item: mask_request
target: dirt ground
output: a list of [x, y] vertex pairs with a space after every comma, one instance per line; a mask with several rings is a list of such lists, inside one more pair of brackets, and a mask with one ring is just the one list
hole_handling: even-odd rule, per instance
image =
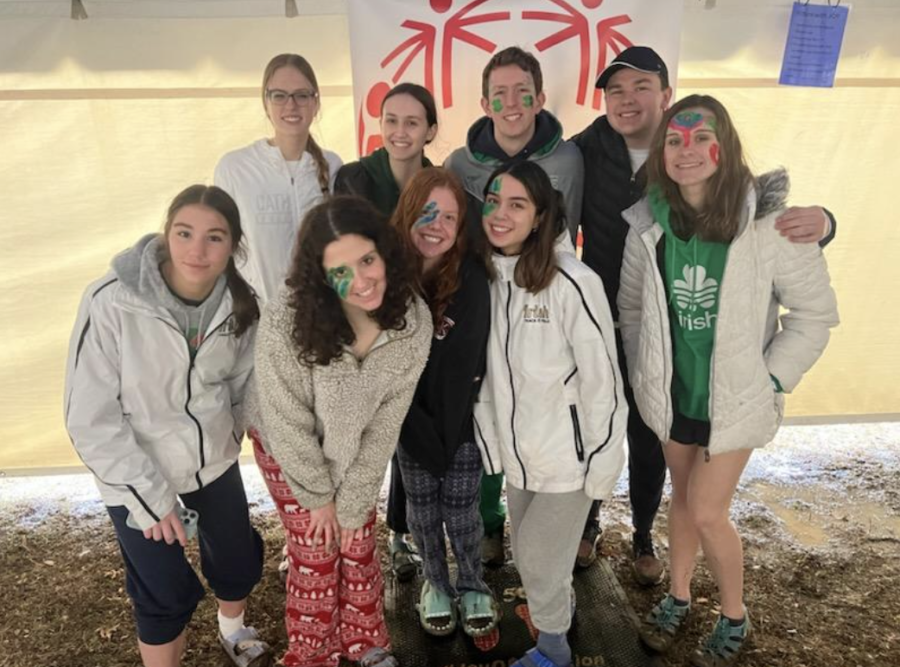
[[[900, 447], [900, 423], [783, 428], [774, 446], [753, 455], [734, 504], [734, 517], [745, 542], [746, 602], [756, 629], [740, 663], [743, 667], [900, 666]], [[113, 667], [138, 664], [130, 604], [124, 590], [123, 569], [112, 529], [87, 475], [0, 479], [0, 667]], [[248, 619], [281, 653], [285, 642], [282, 620], [283, 591], [275, 574], [281, 530], [253, 466], [245, 466], [244, 473], [255, 521], [268, 545], [265, 577], [253, 596]], [[633, 584], [630, 572], [630, 535], [626, 482], [622, 482], [604, 512], [603, 556], [610, 559], [637, 614], [644, 614], [665, 588], [644, 590]], [[687, 633], [666, 658], [667, 665], [686, 665], [686, 657], [711, 626], [717, 613], [715, 588], [701, 560], [694, 583], [694, 605]], [[190, 627], [186, 667], [229, 665], [215, 641], [215, 611], [209, 595], [199, 608]], [[665, 506], [657, 522], [656, 534], [661, 553], [665, 554]]]

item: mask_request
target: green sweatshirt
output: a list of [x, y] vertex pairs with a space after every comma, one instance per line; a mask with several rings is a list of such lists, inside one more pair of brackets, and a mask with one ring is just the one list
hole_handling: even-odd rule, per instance
[[650, 191], [649, 199], [654, 218], [665, 231], [665, 255], [662, 270], [667, 290], [674, 356], [672, 392], [676, 411], [689, 418], [705, 421], [709, 420], [710, 371], [721, 285], [727, 260], [729, 244], [703, 241], [694, 236], [684, 241], [673, 232], [670, 222], [670, 207], [658, 191]]

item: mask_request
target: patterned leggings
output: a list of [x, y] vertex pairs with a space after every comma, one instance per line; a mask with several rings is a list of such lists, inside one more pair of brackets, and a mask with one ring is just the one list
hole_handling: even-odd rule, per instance
[[256, 460], [285, 528], [289, 559], [285, 618], [288, 640], [288, 649], [280, 664], [290, 667], [337, 666], [342, 657], [357, 662], [365, 652], [375, 645], [390, 650], [390, 642], [383, 614], [383, 578], [376, 552], [375, 513], [374, 507], [364, 527], [364, 538], [354, 542], [342, 554], [335, 550], [327, 554], [322, 546], [314, 547], [303, 537], [310, 523], [310, 512], [297, 504], [276, 460], [266, 453], [255, 433], [251, 433]]
[[[476, 445], [471, 441], [460, 446], [451, 465], [443, 479], [436, 478], [406, 453], [403, 447], [398, 448], [399, 463], [407, 496], [407, 521], [423, 561], [424, 576], [437, 588], [453, 598], [458, 592], [473, 591], [491, 592], [483, 580], [480, 548], [483, 526], [479, 510], [479, 494], [482, 465], [481, 457]], [[444, 533], [445, 527], [459, 568], [456, 588], [450, 582]]]

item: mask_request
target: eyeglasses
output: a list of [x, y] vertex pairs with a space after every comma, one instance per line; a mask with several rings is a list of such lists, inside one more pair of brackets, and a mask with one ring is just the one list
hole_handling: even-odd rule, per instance
[[266, 97], [272, 105], [281, 106], [286, 105], [289, 99], [292, 98], [297, 106], [302, 107], [308, 106], [312, 101], [316, 99], [318, 95], [315, 91], [305, 90], [298, 90], [291, 93], [278, 89], [270, 89], [266, 91]]

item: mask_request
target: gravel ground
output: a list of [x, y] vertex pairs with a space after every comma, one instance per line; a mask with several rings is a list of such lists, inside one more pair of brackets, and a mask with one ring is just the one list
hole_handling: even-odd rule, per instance
[[[743, 667], [900, 666], [900, 600], [895, 590], [900, 571], [900, 423], [784, 427], [773, 445], [753, 455], [734, 502], [734, 517], [745, 542], [747, 604], [755, 624], [755, 634], [740, 663]], [[129, 603], [123, 589], [122, 565], [109, 522], [90, 474], [0, 477], [0, 586], [5, 600], [0, 629], [0, 666], [82, 667], [132, 665], [137, 661]], [[610, 559], [637, 614], [644, 614], [664, 590], [639, 588], [630, 577], [630, 519], [627, 504], [627, 480], [623, 478], [604, 510], [603, 555]], [[710, 627], [717, 610], [715, 588], [702, 561], [695, 580], [694, 607], [686, 634], [666, 659], [669, 665], [683, 664], [686, 657]], [[254, 464], [241, 466], [254, 519], [269, 545], [266, 567], [275, 572], [281, 531], [271, 501]], [[278, 649], [283, 648], [282, 592], [273, 573], [254, 591], [253, 622]], [[225, 665], [213, 637], [214, 613], [207, 598], [196, 613], [186, 665]], [[665, 557], [665, 506], [655, 528], [661, 556]]]

